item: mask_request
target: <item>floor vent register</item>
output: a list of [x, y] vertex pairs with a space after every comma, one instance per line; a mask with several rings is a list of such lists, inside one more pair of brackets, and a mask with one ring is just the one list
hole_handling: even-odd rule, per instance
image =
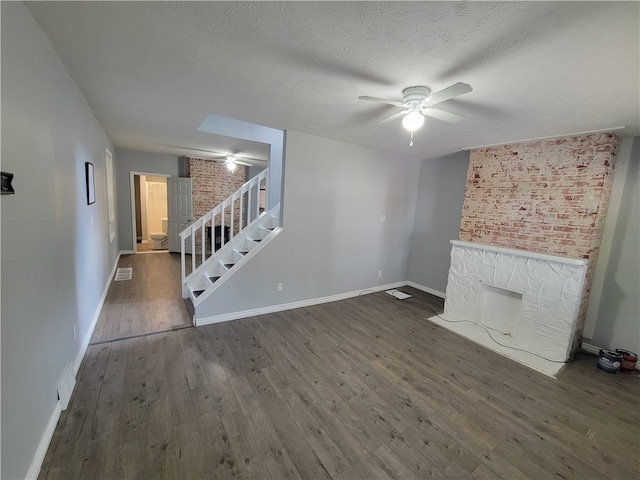
[[118, 268], [116, 272], [115, 281], [119, 281], [130, 280], [132, 279], [132, 267], [127, 267], [129, 268]]

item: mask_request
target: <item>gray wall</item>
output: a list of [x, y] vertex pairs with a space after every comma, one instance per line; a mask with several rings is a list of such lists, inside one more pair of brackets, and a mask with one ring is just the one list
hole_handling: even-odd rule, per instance
[[246, 179], [248, 181], [261, 172], [267, 168], [266, 166], [264, 167], [252, 166], [247, 168], [247, 172]]
[[[216, 292], [216, 303], [201, 314], [208, 316], [306, 300], [366, 289], [378, 285], [406, 281], [409, 261], [409, 248], [415, 210], [420, 162], [400, 156], [296, 132], [288, 131], [286, 137], [286, 152], [283, 232]], [[283, 292], [276, 292], [276, 285], [283, 282]], [[379, 221], [382, 214], [387, 216], [385, 222]], [[383, 271], [382, 279], [378, 277], [379, 269]]]
[[636, 137], [634, 140], [622, 195], [622, 199], [611, 247], [611, 252], [607, 266], [593, 337], [588, 343], [609, 349], [622, 348], [640, 354], [640, 228], [640, 185], [640, 137]]
[[131, 198], [130, 172], [138, 172], [179, 176], [182, 172], [182, 159], [176, 156], [121, 149], [116, 150], [116, 199], [118, 216], [119, 246], [121, 251], [133, 251], [133, 234]]
[[450, 240], [458, 238], [469, 158], [469, 152], [461, 152], [451, 155], [423, 161], [421, 167], [419, 189], [414, 226], [411, 244], [410, 265], [408, 279], [413, 282], [444, 295], [446, 288], [450, 259]]
[[[2, 459], [1, 478], [25, 478], [39, 443], [57, 406], [57, 388], [64, 371], [82, 350], [117, 257], [116, 241], [110, 244], [107, 211], [105, 148], [115, 152], [82, 95], [22, 2], [1, 2], [1, 40], [2, 170], [14, 173], [15, 195], [1, 197], [2, 257], [1, 309], [2, 323], [1, 357], [2, 373]], [[97, 201], [91, 205], [86, 204], [84, 163], [88, 161], [94, 164]], [[78, 336], [73, 338], [74, 325]]]

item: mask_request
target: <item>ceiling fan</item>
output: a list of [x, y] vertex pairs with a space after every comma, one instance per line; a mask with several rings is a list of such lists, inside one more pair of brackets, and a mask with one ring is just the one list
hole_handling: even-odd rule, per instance
[[360, 95], [359, 99], [392, 105], [392, 106], [405, 109], [377, 122], [378, 124], [393, 120], [402, 117], [402, 121], [403, 127], [413, 133], [423, 125], [426, 116], [432, 117], [450, 123], [456, 123], [465, 118], [461, 115], [436, 108], [433, 106], [445, 101], [472, 91], [471, 85], [459, 82], [435, 93], [431, 93], [430, 89], [425, 86], [414, 86], [406, 88], [402, 91], [403, 96], [402, 100], [392, 100]]
[[237, 165], [241, 165], [249, 167], [254, 166], [255, 163], [268, 163], [268, 160], [247, 157], [239, 154], [224, 153], [208, 150], [190, 147], [189, 148], [181, 147], [169, 147], [172, 148], [179, 148], [185, 150], [201, 152], [205, 153], [206, 159], [215, 160], [222, 160], [223, 165], [226, 165], [228, 170], [233, 171], [236, 169]]
[[[234, 154], [224, 154], [226, 155], [216, 157], [212, 157], [212, 159], [216, 159], [223, 160], [223, 165], [225, 165], [229, 171], [234, 171], [238, 165], [241, 165], [249, 167], [254, 165], [253, 164], [240, 160], [238, 156]], [[262, 161], [261, 159], [257, 161]]]

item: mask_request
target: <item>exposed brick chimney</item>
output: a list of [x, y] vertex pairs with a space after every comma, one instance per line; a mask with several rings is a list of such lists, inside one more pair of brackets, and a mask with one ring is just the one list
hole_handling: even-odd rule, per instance
[[609, 202], [614, 164], [619, 140], [614, 133], [600, 133], [471, 150], [459, 236], [460, 240], [475, 242], [561, 256], [588, 258], [589, 263], [574, 343], [574, 351], [581, 336], [586, 316], [587, 301]]

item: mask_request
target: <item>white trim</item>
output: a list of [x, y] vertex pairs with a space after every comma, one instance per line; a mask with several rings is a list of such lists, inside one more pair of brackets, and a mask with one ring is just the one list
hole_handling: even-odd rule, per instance
[[[148, 199], [148, 184], [146, 175], [139, 175], [140, 201], [140, 209], [141, 217], [140, 222], [142, 231], [142, 235], [143, 241], [148, 239], [149, 233], [147, 225], [148, 217], [147, 213]], [[137, 252], [137, 244], [135, 248]], [[136, 242], [137, 240], [137, 234], [136, 236]]]
[[137, 252], [134, 250], [122, 250], [119, 252], [119, 256], [124, 255], [136, 254]]
[[491, 251], [504, 254], [518, 256], [528, 258], [534, 258], [546, 261], [576, 265], [588, 265], [588, 259], [565, 256], [559, 256], [546, 254], [524, 250], [497, 246], [473, 242], [463, 241], [454, 239], [450, 241], [451, 244], [463, 247]]
[[587, 343], [582, 342], [580, 346], [581, 349], [588, 353], [599, 355], [599, 350], [600, 352], [601, 348]]
[[352, 298], [364, 294], [373, 293], [407, 285], [405, 281], [391, 284], [383, 285], [355, 291], [323, 297], [284, 304], [275, 305], [248, 310], [223, 314], [197, 319], [194, 321], [195, 326], [201, 326], [255, 316], [321, 304]]
[[87, 333], [80, 344], [80, 348], [73, 363], [73, 368], [74, 374], [77, 374], [81, 363], [83, 359], [93, 334], [103, 307], [109, 289], [117, 269], [117, 267], [120, 257], [123, 252], [121, 251], [117, 256], [111, 272], [105, 286], [91, 323]]
[[137, 247], [136, 248], [137, 240], [136, 215], [135, 204], [135, 182], [134, 177], [136, 173], [130, 170], [130, 193], [131, 215], [132, 227], [133, 253], [136, 253]]
[[446, 297], [445, 293], [422, 285], [412, 281], [407, 281], [407, 286], [409, 286], [430, 294], [431, 294], [440, 298], [445, 299]]
[[114, 187], [115, 183], [113, 171], [113, 156], [110, 150], [107, 148], [105, 152], [106, 180], [107, 184], [107, 196], [108, 216], [108, 220], [110, 240], [109, 243], [113, 243], [116, 237], [116, 213]]
[[46, 427], [42, 435], [39, 443], [26, 476], [26, 480], [34, 480], [38, 477], [46, 454], [55, 431], [56, 426], [61, 414], [62, 410], [60, 401], [57, 401]]

